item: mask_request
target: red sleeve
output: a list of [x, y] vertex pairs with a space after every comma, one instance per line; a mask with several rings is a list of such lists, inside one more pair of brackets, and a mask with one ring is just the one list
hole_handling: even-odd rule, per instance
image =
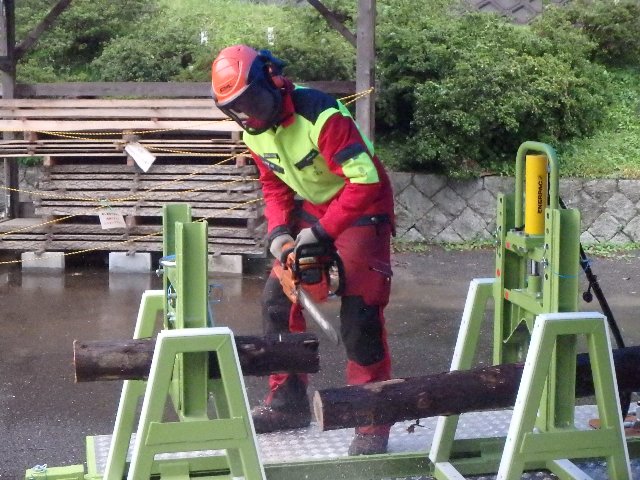
[[[320, 221], [320, 226], [333, 240], [357, 219], [365, 214], [373, 199], [378, 198], [381, 187], [381, 182], [364, 184], [360, 183], [352, 183], [342, 170], [341, 163], [349, 159], [349, 152], [368, 152], [368, 149], [353, 119], [336, 112], [325, 122], [319, 135], [318, 144], [319, 151], [328, 162], [329, 167], [332, 172], [345, 178], [345, 186], [338, 194], [337, 198], [333, 201]], [[373, 157], [371, 168], [375, 168], [378, 172], [378, 179], [382, 178], [381, 165], [377, 158]]]
[[277, 227], [285, 227], [289, 223], [294, 206], [294, 192], [267, 167], [262, 161], [259, 156], [252, 152], [250, 152], [260, 173], [259, 178], [262, 186], [262, 190], [265, 201], [265, 216], [267, 220], [267, 227], [268, 237]]

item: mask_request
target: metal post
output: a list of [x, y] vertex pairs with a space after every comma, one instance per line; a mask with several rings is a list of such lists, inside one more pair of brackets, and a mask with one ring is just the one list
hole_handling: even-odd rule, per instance
[[[467, 296], [450, 370], [452, 371], [472, 368], [480, 336], [481, 328], [485, 315], [487, 301], [492, 295], [495, 279], [490, 277], [485, 279], [475, 279], [471, 282]], [[434, 464], [435, 471], [448, 468], [453, 446], [455, 434], [458, 425], [459, 415], [439, 416], [434, 434], [434, 438], [430, 449], [429, 458]]]
[[[358, 5], [357, 36], [356, 81], [356, 92], [358, 93], [366, 91], [375, 85], [375, 34], [376, 12], [376, 0], [359, 0]], [[356, 100], [356, 120], [362, 132], [373, 142], [374, 138], [375, 116], [375, 92]]]
[[[0, 76], [2, 87], [2, 99], [14, 99], [15, 85], [15, 31], [14, 0], [0, 0]], [[8, 218], [16, 218], [19, 213], [19, 196], [17, 190], [19, 186], [18, 167], [16, 159], [12, 158], [4, 158], [4, 185], [10, 189], [2, 191], [5, 196], [5, 210]], [[10, 140], [15, 138], [14, 132], [3, 132], [3, 139]]]
[[[588, 477], [569, 460], [599, 457], [606, 459], [610, 479], [629, 480], [631, 476], [627, 446], [617, 396], [617, 388], [610, 343], [604, 315], [592, 312], [572, 312], [567, 313], [544, 314], [537, 317], [532, 334], [531, 346], [528, 353], [510, 427], [505, 442], [505, 448], [496, 478], [500, 480], [520, 480], [528, 462], [532, 460], [544, 460], [548, 469], [561, 478], [583, 479]], [[554, 358], [553, 352], [559, 349], [559, 338], [566, 337], [574, 338], [580, 335], [586, 336], [593, 369], [593, 377], [601, 425], [598, 430], [577, 430], [573, 424], [554, 431], [535, 431], [536, 417], [546, 382], [552, 382]]]
[[[232, 333], [228, 328], [207, 328], [208, 301], [207, 242], [207, 223], [192, 222], [190, 208], [185, 204], [171, 204], [163, 208], [164, 257], [160, 261], [164, 287], [160, 295], [154, 294], [151, 302], [145, 302], [140, 315], [136, 335], [152, 336], [149, 328], [155, 327], [155, 313], [162, 307], [164, 315], [163, 329], [158, 335], [148, 382], [125, 382], [104, 480], [122, 479], [126, 455], [133, 432], [134, 415], [140, 395], [144, 396], [127, 478], [133, 480], [159, 475], [163, 478], [186, 478], [193, 472], [219, 472], [227, 478], [245, 478], [249, 480], [264, 480], [265, 474], [258, 455], [255, 432], [252, 425], [243, 379]], [[209, 451], [213, 452], [197, 460], [175, 459], [157, 460], [156, 454]], [[220, 370], [221, 380], [209, 384], [209, 352], [215, 352]], [[164, 415], [167, 398], [171, 399], [178, 421], [166, 421]], [[209, 391], [214, 394], [215, 414], [209, 411]]]

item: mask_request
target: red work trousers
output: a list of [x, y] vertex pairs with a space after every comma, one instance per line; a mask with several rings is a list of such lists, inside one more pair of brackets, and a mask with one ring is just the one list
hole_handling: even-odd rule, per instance
[[[391, 364], [385, 329], [384, 309], [388, 303], [391, 284], [390, 241], [392, 226], [385, 216], [374, 216], [360, 220], [357, 225], [347, 228], [335, 241], [335, 245], [344, 265], [345, 287], [341, 300], [340, 321], [340, 332], [347, 356], [346, 373], [347, 384], [352, 385], [387, 380], [391, 378]], [[299, 305], [291, 304], [283, 292], [272, 270], [263, 294], [263, 315], [267, 333], [292, 332], [304, 332], [307, 327]], [[298, 402], [306, 401], [306, 375], [275, 374], [269, 377], [270, 392], [265, 403], [284, 408], [294, 408]], [[360, 427], [356, 430], [361, 433], [376, 434], [388, 433], [390, 425]], [[307, 211], [305, 220], [298, 221], [297, 230], [311, 225]]]

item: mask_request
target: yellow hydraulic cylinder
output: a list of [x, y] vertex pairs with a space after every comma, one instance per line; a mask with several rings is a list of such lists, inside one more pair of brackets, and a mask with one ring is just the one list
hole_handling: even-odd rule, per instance
[[548, 188], [547, 159], [546, 155], [526, 155], [525, 172], [525, 218], [524, 233], [531, 235], [540, 235], [544, 234], [544, 217], [547, 204]]

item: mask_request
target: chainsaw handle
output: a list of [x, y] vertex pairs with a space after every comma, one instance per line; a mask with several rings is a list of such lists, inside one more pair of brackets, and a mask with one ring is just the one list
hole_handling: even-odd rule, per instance
[[289, 256], [296, 250], [294, 249], [293, 244], [289, 244], [292, 246], [283, 248], [282, 252], [279, 259], [284, 268], [286, 269], [290, 267]]
[[307, 244], [299, 245], [295, 247], [295, 251], [296, 267], [299, 267], [299, 258], [316, 257], [330, 255], [332, 256], [335, 252], [335, 247], [331, 244], [323, 243], [317, 242], [319, 243], [311, 243]]

